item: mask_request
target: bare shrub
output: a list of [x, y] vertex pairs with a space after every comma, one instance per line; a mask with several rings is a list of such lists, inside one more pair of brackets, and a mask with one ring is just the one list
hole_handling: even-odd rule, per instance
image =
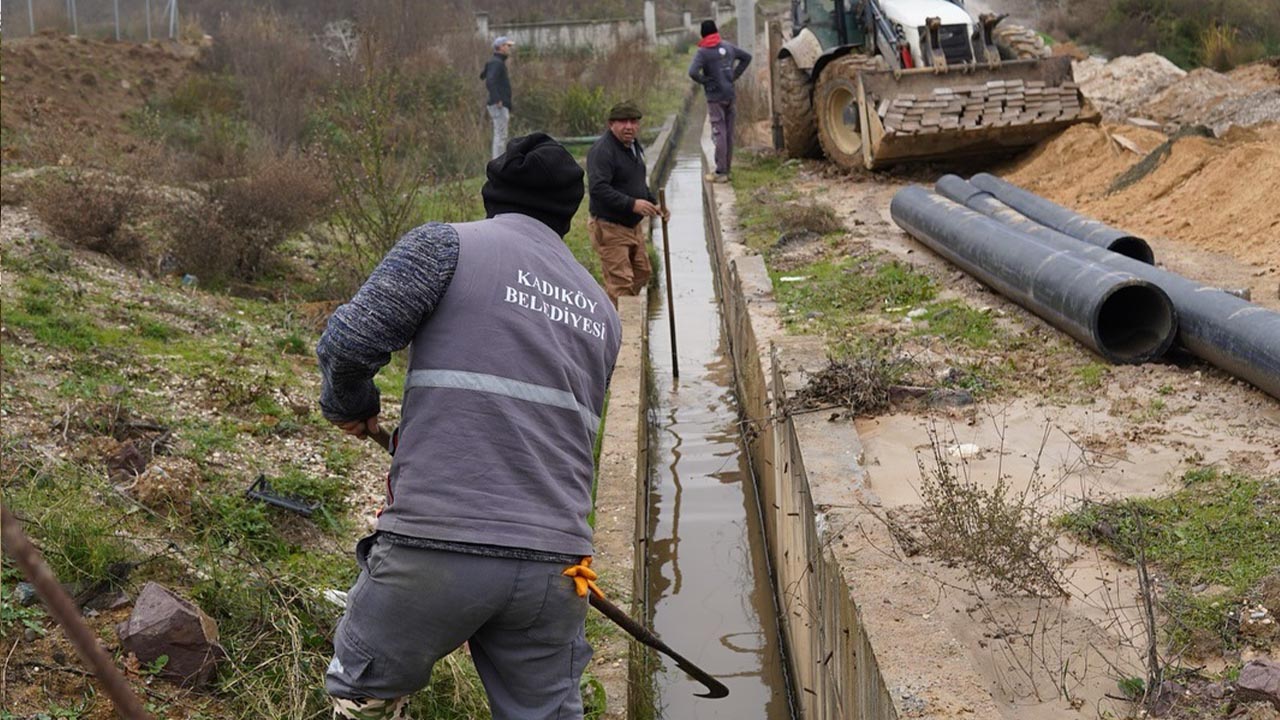
[[321, 140], [323, 157], [335, 187], [338, 205], [334, 220], [340, 232], [339, 240], [364, 269], [368, 269], [391, 248], [400, 236], [419, 222], [417, 197], [432, 176], [431, 170], [420, 150], [426, 143], [426, 129], [411, 122], [412, 112], [396, 112], [407, 87], [406, 79], [396, 70], [367, 67], [337, 89], [324, 116], [326, 130]]
[[137, 263], [146, 254], [146, 243], [137, 226], [145, 220], [150, 199], [147, 190], [147, 179], [157, 172], [161, 156], [160, 148], [144, 143], [131, 147], [132, 153], [113, 154], [89, 138], [71, 130], [63, 132], [51, 131], [43, 140], [37, 155], [57, 160], [57, 165], [32, 182], [24, 192], [36, 213], [59, 237], [91, 250], [103, 253], [126, 263]]
[[922, 484], [920, 489], [923, 502], [923, 530], [927, 552], [942, 561], [963, 566], [977, 578], [990, 582], [997, 592], [1018, 592], [1041, 597], [1066, 596], [1062, 578], [1063, 562], [1056, 552], [1057, 536], [1051, 525], [1052, 518], [1036, 502], [1044, 488], [1037, 474], [1022, 491], [1012, 489], [1002, 474], [987, 488], [956, 473], [958, 468], [949, 461], [941, 440], [935, 431], [929, 430], [933, 466], [927, 467], [923, 459], [918, 461]]
[[822, 235], [844, 231], [843, 223], [830, 205], [820, 202], [801, 202], [782, 205], [776, 209], [778, 229], [785, 232], [806, 231]]
[[[612, 100], [630, 99], [639, 102], [648, 94], [655, 80], [663, 74], [662, 62], [651, 47], [641, 38], [630, 38], [619, 42], [590, 65], [590, 82], [604, 87]], [[655, 118], [655, 122], [661, 122], [661, 118]]]
[[135, 219], [141, 201], [138, 183], [78, 167], [66, 167], [43, 177], [31, 188], [30, 201], [37, 214], [58, 236], [88, 249], [106, 254], [123, 262], [134, 262], [140, 259], [144, 245], [142, 238], [130, 224]]
[[170, 227], [169, 251], [177, 270], [216, 282], [228, 280], [250, 281], [260, 278], [271, 269], [277, 250], [283, 241], [315, 220], [328, 203], [331, 189], [315, 161], [295, 154], [285, 154], [257, 162], [247, 175], [238, 178], [207, 183], [195, 188], [196, 199], [179, 204]]
[[308, 118], [310, 103], [328, 81], [329, 67], [321, 49], [293, 19], [269, 10], [244, 8], [235, 12], [220, 14], [210, 61], [214, 68], [234, 75], [243, 94], [245, 113], [273, 143], [277, 150], [283, 150], [301, 142]]

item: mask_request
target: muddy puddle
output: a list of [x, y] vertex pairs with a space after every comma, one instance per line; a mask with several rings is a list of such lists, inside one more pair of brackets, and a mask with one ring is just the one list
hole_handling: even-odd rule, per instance
[[[723, 335], [706, 241], [701, 188], [701, 164], [695, 146], [686, 141], [665, 189], [672, 215], [669, 230], [678, 355], [679, 379], [674, 379], [665, 292], [662, 285], [651, 296], [649, 327], [653, 384], [649, 432], [650, 479], [648, 601], [653, 629], [668, 645], [723, 682], [731, 692], [727, 698], [712, 700], [694, 696], [704, 688], [664, 657], [654, 684], [656, 716], [671, 720], [697, 718], [782, 719], [791, 717], [776, 619], [754, 489], [746, 457], [741, 451], [732, 367]], [[655, 247], [662, 249], [661, 230], [655, 230]]]

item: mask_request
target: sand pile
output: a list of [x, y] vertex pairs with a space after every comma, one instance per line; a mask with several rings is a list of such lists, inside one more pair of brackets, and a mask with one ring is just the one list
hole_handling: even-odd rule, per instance
[[1183, 78], [1188, 74], [1162, 56], [1154, 53], [1148, 53], [1138, 56], [1122, 56], [1109, 61], [1093, 58], [1073, 63], [1074, 75], [1084, 94], [1104, 116], [1106, 120], [1121, 121], [1134, 114], [1141, 114], [1140, 109], [1158, 93]]
[[1158, 137], [1156, 133], [1126, 126], [1075, 126], [1003, 172], [1004, 177], [1054, 201], [1140, 235], [1168, 238], [1205, 250], [1226, 254], [1244, 263], [1280, 272], [1280, 125], [1272, 124], [1248, 130], [1234, 129], [1219, 139], [1186, 137], [1173, 144], [1169, 157], [1145, 178], [1110, 196], [1106, 191], [1116, 176], [1141, 159], [1137, 154], [1115, 149], [1110, 133], [1125, 135], [1147, 150]]

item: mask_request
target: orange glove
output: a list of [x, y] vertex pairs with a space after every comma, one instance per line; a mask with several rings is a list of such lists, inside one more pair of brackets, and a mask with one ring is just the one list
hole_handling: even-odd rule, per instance
[[578, 597], [586, 597], [589, 591], [604, 600], [605, 595], [594, 581], [598, 578], [597, 573], [589, 568], [592, 561], [592, 556], [585, 556], [579, 563], [566, 569], [562, 574], [573, 579]]

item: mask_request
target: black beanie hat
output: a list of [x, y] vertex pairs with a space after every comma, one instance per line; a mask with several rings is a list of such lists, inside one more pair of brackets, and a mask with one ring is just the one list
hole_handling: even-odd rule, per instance
[[718, 30], [714, 20], [702, 20], [700, 29], [702, 38], [718, 32]]
[[530, 216], [544, 223], [563, 237], [568, 233], [572, 219], [579, 207], [584, 194], [583, 171], [568, 151], [545, 133], [535, 133], [512, 139], [507, 146], [506, 152], [488, 163], [486, 170], [487, 181], [481, 190], [487, 218], [502, 213], [518, 213]]

